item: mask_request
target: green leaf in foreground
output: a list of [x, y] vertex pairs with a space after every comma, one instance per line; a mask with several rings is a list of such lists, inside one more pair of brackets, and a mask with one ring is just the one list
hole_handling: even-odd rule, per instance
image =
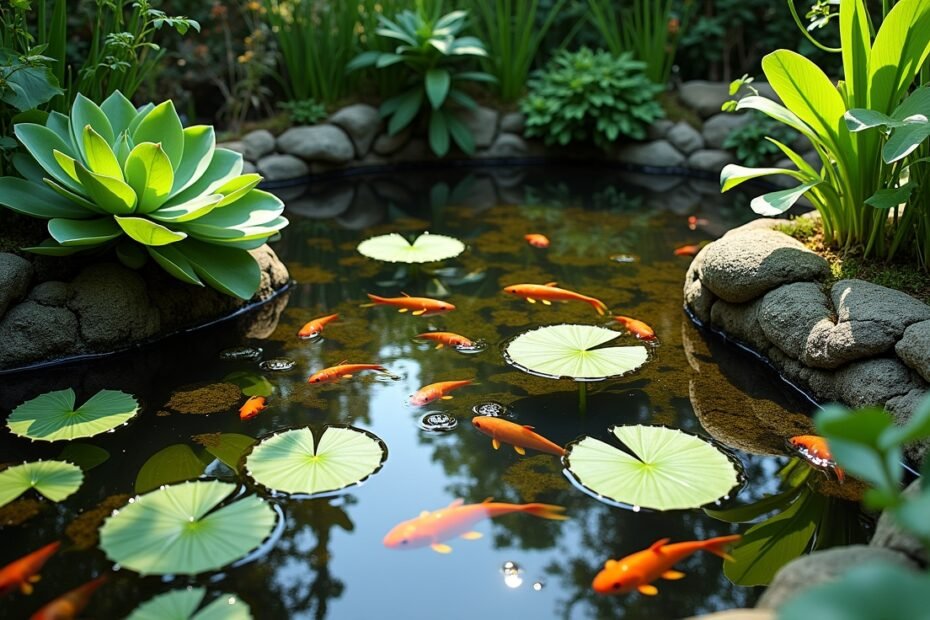
[[15, 409], [7, 420], [7, 425], [13, 433], [19, 436], [42, 441], [72, 440], [78, 438], [91, 437], [114, 429], [126, 423], [139, 412], [139, 404], [133, 396], [119, 391], [102, 390], [88, 400], [79, 409], [74, 409], [76, 397], [74, 391], [70, 389], [48, 392], [22, 404]]
[[206, 592], [205, 588], [188, 588], [190, 589], [174, 590], [157, 596], [140, 605], [128, 616], [127, 620], [251, 620], [252, 616], [249, 607], [234, 595], [224, 593], [220, 594], [209, 604], [201, 608]]
[[84, 479], [83, 471], [77, 466], [63, 461], [36, 461], [10, 467], [0, 471], [0, 506], [4, 506], [28, 490], [33, 489], [53, 502], [60, 502], [78, 490]]

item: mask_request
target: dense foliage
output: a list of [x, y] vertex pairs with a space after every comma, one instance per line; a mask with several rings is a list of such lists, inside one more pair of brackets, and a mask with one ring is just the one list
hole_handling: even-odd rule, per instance
[[586, 47], [574, 52], [563, 51], [557, 54], [544, 69], [536, 73], [530, 81], [530, 94], [520, 105], [527, 118], [526, 135], [542, 137], [546, 143], [563, 145], [590, 140], [603, 149], [621, 137], [641, 139], [646, 138], [646, 128], [653, 121], [663, 116], [663, 110], [654, 97], [664, 89], [663, 85], [653, 84], [645, 74], [645, 63], [635, 60], [629, 52], [616, 57], [605, 51], [594, 52]]

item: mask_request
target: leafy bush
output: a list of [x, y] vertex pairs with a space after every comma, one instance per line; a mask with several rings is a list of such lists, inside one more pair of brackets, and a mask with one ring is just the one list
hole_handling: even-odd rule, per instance
[[764, 165], [772, 162], [782, 153], [772, 140], [776, 140], [784, 144], [791, 144], [799, 135], [796, 131], [769, 118], [756, 112], [752, 112], [750, 121], [731, 132], [723, 143], [723, 147], [735, 152], [737, 160], [744, 165], [752, 167]]
[[287, 224], [279, 198], [255, 188], [262, 178], [256, 174], [241, 175], [243, 158], [235, 152], [216, 148], [213, 127], [195, 126], [184, 129], [171, 101], [136, 109], [118, 90], [99, 106], [80, 94], [74, 101], [70, 118], [57, 112], [49, 115], [45, 124], [18, 123], [13, 131], [31, 157], [18, 153], [13, 164], [23, 178], [0, 177], [0, 205], [24, 215], [48, 220], [49, 239], [38, 246], [24, 249], [39, 254], [61, 256], [113, 246], [119, 259], [129, 267], [139, 267], [150, 257], [178, 280], [197, 285], [208, 285], [224, 293], [244, 299], [250, 298], [260, 285], [261, 271], [247, 251], [258, 247]]
[[462, 82], [494, 82], [495, 78], [485, 72], [460, 70], [461, 61], [488, 55], [480, 39], [470, 36], [459, 36], [466, 26], [468, 13], [464, 11], [454, 11], [437, 18], [429, 17], [423, 9], [416, 12], [404, 10], [393, 20], [383, 16], [378, 17], [381, 27], [375, 31], [381, 37], [400, 41], [394, 52], [365, 51], [349, 63], [347, 70], [352, 71], [368, 67], [385, 68], [402, 64], [408, 69], [407, 89], [383, 103], [380, 110], [382, 118], [389, 118], [388, 129], [390, 135], [394, 135], [406, 128], [424, 109], [429, 110], [429, 143], [434, 153], [442, 157], [448, 152], [451, 138], [463, 151], [470, 154], [474, 151], [474, 140], [466, 126], [456, 117], [452, 109], [453, 104], [470, 109], [476, 106], [475, 101], [461, 89]]
[[663, 116], [663, 110], [656, 100], [657, 94], [665, 88], [650, 81], [644, 73], [645, 63], [633, 59], [631, 52], [614, 57], [606, 51], [594, 52], [587, 47], [574, 52], [560, 51], [544, 69], [536, 73], [530, 82], [530, 93], [521, 103], [521, 109], [526, 115], [526, 135], [543, 137], [546, 143], [563, 145], [592, 139], [598, 146], [605, 148], [622, 136], [637, 139], [645, 139], [647, 126], [655, 120]]
[[313, 99], [306, 99], [297, 101], [278, 102], [278, 107], [286, 112], [293, 123], [307, 125], [313, 124], [326, 118], [327, 114], [325, 105]]

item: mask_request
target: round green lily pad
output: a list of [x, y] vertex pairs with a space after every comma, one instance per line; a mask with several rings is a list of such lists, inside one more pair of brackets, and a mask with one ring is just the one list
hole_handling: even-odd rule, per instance
[[417, 237], [412, 244], [403, 236], [397, 233], [391, 233], [370, 238], [360, 243], [357, 247], [357, 251], [366, 257], [385, 262], [396, 263], [426, 263], [439, 261], [455, 257], [462, 253], [466, 247], [464, 243], [452, 237], [425, 233]]
[[222, 593], [210, 603], [200, 608], [206, 593], [205, 588], [189, 588], [171, 591], [157, 596], [140, 605], [128, 616], [127, 620], [251, 620], [252, 615], [248, 606], [234, 595]]
[[63, 390], [50, 392], [41, 395], [20, 405], [12, 412], [7, 421], [7, 426], [16, 435], [39, 441], [55, 441], [91, 437], [114, 429], [126, 423], [139, 413], [139, 404], [133, 396], [119, 391], [103, 390], [94, 395], [80, 407], [75, 409], [76, 393], [71, 388]]
[[68, 462], [51, 460], [30, 462], [6, 468], [0, 472], [0, 506], [4, 506], [28, 490], [33, 489], [50, 500], [60, 502], [78, 490], [82, 483], [84, 478], [81, 468]]

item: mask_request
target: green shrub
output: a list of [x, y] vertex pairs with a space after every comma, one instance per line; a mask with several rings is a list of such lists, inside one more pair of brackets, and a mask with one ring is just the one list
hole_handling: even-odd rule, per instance
[[197, 285], [208, 285], [224, 293], [247, 300], [257, 291], [261, 277], [259, 267], [247, 251], [258, 247], [287, 224], [279, 198], [255, 188], [262, 178], [256, 174], [241, 174], [243, 162], [240, 154], [216, 147], [212, 126], [183, 127], [171, 101], [136, 109], [118, 90], [99, 106], [79, 93], [72, 107], [70, 118], [54, 111], [44, 124], [20, 123], [14, 126], [15, 135], [31, 157], [20, 152], [12, 162], [23, 178], [0, 177], [0, 205], [25, 215], [48, 220], [49, 239], [38, 246], [24, 249], [39, 254], [62, 256], [107, 247], [115, 248], [117, 257], [129, 267], [139, 267], [150, 257], [178, 280]]
[[309, 125], [316, 123], [326, 118], [327, 114], [325, 105], [313, 99], [305, 99], [296, 101], [279, 102], [278, 107], [286, 112], [289, 116], [292, 122], [296, 124]]
[[723, 143], [723, 147], [734, 151], [738, 161], [747, 166], [754, 167], [764, 165], [772, 162], [781, 155], [781, 151], [771, 139], [776, 140], [784, 144], [792, 144], [799, 134], [787, 126], [779, 123], [764, 115], [753, 111], [749, 122], [731, 132]]
[[530, 82], [530, 93], [521, 103], [522, 110], [526, 115], [526, 135], [544, 138], [547, 144], [567, 145], [574, 142], [593, 140], [598, 146], [605, 148], [621, 137], [645, 139], [647, 126], [664, 114], [655, 97], [665, 88], [652, 82], [644, 74], [645, 63], [634, 60], [630, 52], [615, 57], [604, 51], [595, 52], [586, 47], [574, 52], [562, 51], [553, 58], [544, 69], [536, 73]]

